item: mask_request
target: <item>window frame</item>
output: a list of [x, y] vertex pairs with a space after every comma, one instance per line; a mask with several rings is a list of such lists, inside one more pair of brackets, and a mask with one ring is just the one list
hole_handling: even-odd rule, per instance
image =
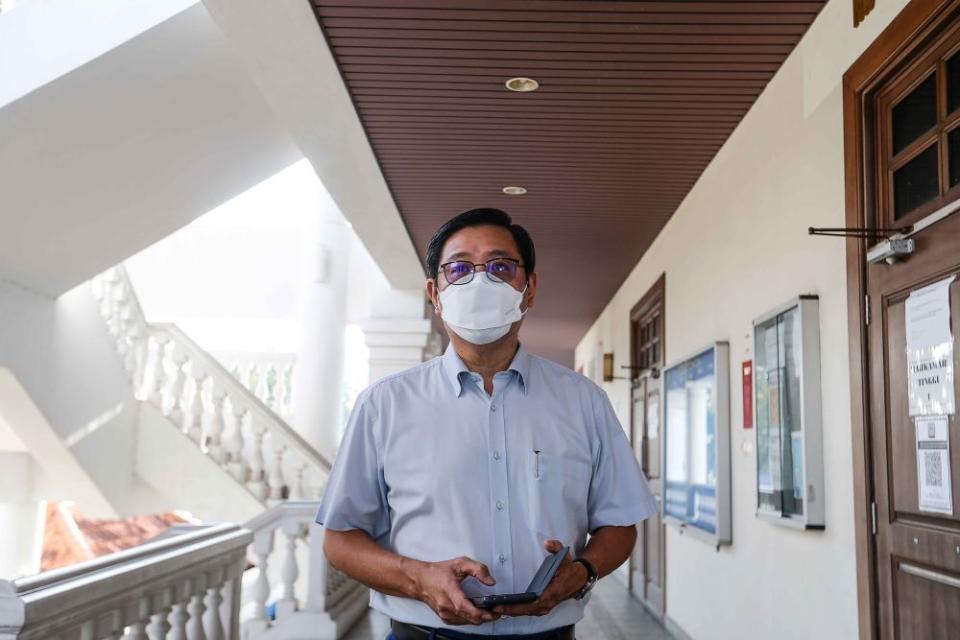
[[[876, 86], [871, 92], [865, 115], [867, 119], [864, 130], [871, 133], [866, 142], [870, 147], [867, 157], [867, 177], [873, 184], [872, 194], [875, 205], [874, 225], [883, 228], [898, 228], [912, 225], [931, 213], [960, 198], [960, 183], [951, 187], [949, 183], [949, 134], [960, 127], [960, 103], [952, 113], [948, 112], [948, 94], [947, 61], [960, 53], [960, 19], [931, 42], [902, 69]], [[909, 211], [898, 220], [895, 216], [894, 173], [931, 147], [937, 144], [938, 196]], [[893, 154], [893, 108], [929, 78], [931, 74], [936, 74], [936, 122], [933, 127], [913, 140], [897, 154]]]

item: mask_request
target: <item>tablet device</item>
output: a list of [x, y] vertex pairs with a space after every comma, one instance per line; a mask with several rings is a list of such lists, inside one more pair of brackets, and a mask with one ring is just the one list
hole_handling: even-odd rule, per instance
[[546, 557], [525, 591], [520, 593], [490, 595], [471, 597], [471, 602], [479, 608], [488, 609], [498, 605], [524, 603], [531, 602], [537, 600], [552, 580], [569, 551], [569, 547], [565, 546], [557, 552]]

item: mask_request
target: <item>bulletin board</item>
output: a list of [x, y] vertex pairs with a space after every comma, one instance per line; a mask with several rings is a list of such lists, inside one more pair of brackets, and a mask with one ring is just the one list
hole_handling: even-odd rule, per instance
[[666, 522], [701, 536], [718, 545], [731, 543], [730, 510], [729, 346], [726, 342], [718, 342], [666, 368], [662, 387], [664, 420], [664, 476], [665, 480], [663, 515]]

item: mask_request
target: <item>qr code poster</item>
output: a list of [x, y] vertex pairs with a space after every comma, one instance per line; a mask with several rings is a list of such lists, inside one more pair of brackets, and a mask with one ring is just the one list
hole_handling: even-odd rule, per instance
[[948, 416], [916, 417], [917, 462], [919, 503], [919, 510], [947, 514], [953, 514], [949, 442]]

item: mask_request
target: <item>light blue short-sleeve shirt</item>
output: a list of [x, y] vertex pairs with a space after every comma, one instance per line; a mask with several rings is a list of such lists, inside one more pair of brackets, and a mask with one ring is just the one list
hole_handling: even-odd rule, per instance
[[[658, 509], [624, 432], [605, 393], [586, 378], [566, 368], [519, 349], [507, 371], [495, 374], [493, 395], [485, 393], [480, 375], [469, 371], [451, 346], [441, 357], [379, 381], [360, 394], [349, 421], [316, 520], [330, 530], [364, 529], [386, 549], [422, 561], [441, 561], [465, 555], [487, 565], [498, 584], [490, 588], [470, 578], [464, 585], [468, 595], [517, 592], [525, 589], [546, 555], [542, 542], [555, 538], [570, 546], [576, 555], [584, 550], [588, 533], [602, 526], [631, 526], [647, 518]], [[581, 619], [587, 599], [567, 599], [546, 616], [503, 617], [499, 621], [458, 629], [479, 634], [528, 634], [573, 624]], [[371, 592], [371, 606], [395, 620], [434, 627], [449, 627], [425, 604], [416, 600]]]

